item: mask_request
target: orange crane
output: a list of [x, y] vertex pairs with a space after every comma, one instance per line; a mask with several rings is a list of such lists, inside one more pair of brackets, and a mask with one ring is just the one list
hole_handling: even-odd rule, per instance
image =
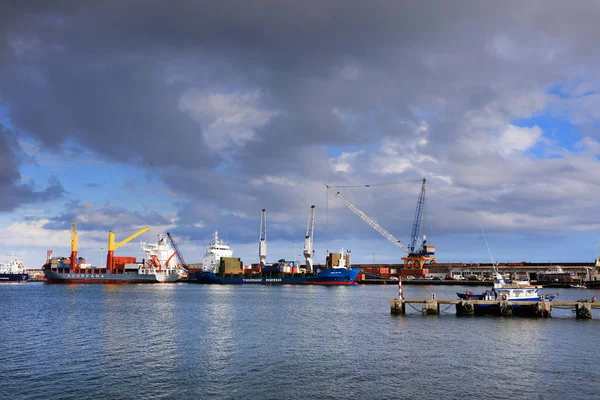
[[421, 191], [418, 200], [416, 213], [412, 231], [411, 245], [406, 247], [403, 243], [342, 195], [336, 188], [345, 187], [363, 187], [380, 186], [378, 185], [362, 185], [338, 186], [326, 185], [327, 190], [329, 191], [364, 221], [394, 245], [400, 248], [408, 255], [402, 258], [405, 269], [422, 269], [426, 263], [435, 264], [436, 260], [434, 256], [435, 252], [435, 247], [427, 244], [425, 234], [422, 239], [419, 236], [419, 230], [422, 219], [425, 201], [425, 195], [426, 179], [423, 177]]

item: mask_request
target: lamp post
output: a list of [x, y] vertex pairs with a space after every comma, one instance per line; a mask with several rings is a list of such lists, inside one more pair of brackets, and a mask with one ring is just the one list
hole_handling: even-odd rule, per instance
[[372, 256], [373, 254], [373, 266], [375, 263], [375, 254], [373, 251]]

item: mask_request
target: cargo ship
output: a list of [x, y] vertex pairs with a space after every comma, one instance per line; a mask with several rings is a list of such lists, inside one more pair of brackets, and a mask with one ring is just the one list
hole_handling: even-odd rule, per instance
[[26, 282], [29, 280], [30, 276], [26, 271], [25, 267], [22, 261], [16, 257], [12, 252], [7, 261], [3, 263], [0, 263], [0, 282]]
[[152, 283], [173, 282], [178, 280], [182, 271], [176, 264], [176, 253], [167, 237], [159, 235], [156, 243], [150, 243], [142, 242], [142, 248], [145, 258], [140, 262], [136, 261], [136, 257], [115, 256], [113, 251], [147, 231], [150, 227], [145, 227], [122, 241], [115, 243], [115, 236], [113, 232], [109, 232], [108, 249], [106, 267], [96, 267], [86, 263], [85, 259], [77, 256], [77, 235], [76, 224], [72, 223], [71, 228], [72, 240], [70, 257], [51, 257], [51, 250], [47, 254], [47, 259], [42, 269], [47, 283], [96, 283], [101, 284], [120, 283]]
[[230, 246], [218, 238], [218, 232], [214, 232], [213, 237], [213, 242], [207, 246], [203, 261], [202, 269], [189, 276], [189, 282], [204, 284], [301, 284], [324, 285], [353, 285], [361, 269], [350, 267], [350, 252], [332, 253], [328, 255], [326, 268], [315, 267], [315, 272], [307, 272], [301, 269], [293, 262], [282, 260], [275, 264], [255, 264], [250, 268], [244, 268], [243, 264], [239, 258], [232, 257], [233, 252]]

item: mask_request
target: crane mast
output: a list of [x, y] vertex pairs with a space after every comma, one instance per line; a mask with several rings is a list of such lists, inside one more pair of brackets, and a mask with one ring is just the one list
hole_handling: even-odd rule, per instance
[[70, 260], [71, 268], [74, 273], [79, 273], [79, 266], [77, 263], [78, 241], [78, 236], [76, 223], [74, 220], [71, 224], [71, 238], [72, 236], [71, 245], [71, 253]]
[[425, 201], [426, 181], [423, 177], [421, 190], [418, 198], [413, 226], [412, 231], [411, 240], [411, 244], [410, 249], [412, 253], [420, 251], [420, 246], [425, 243], [426, 237], [424, 234], [422, 242], [419, 236], [419, 231], [423, 214], [424, 207]]
[[357, 215], [364, 221], [394, 245], [400, 248], [405, 252], [409, 254], [411, 253], [410, 249], [403, 244], [394, 236], [351, 202], [347, 199], [338, 191], [333, 187], [335, 186], [326, 185], [326, 188], [343, 203], [352, 211]]
[[265, 266], [266, 262], [266, 252], [267, 248], [266, 237], [266, 209], [262, 209], [261, 218], [260, 232], [259, 245], [259, 259], [261, 266]]
[[305, 236], [304, 249], [303, 253], [306, 261], [306, 273], [313, 273], [313, 261], [312, 257], [313, 251], [313, 243], [314, 227], [315, 209], [315, 205], [311, 205], [308, 221], [306, 234]]

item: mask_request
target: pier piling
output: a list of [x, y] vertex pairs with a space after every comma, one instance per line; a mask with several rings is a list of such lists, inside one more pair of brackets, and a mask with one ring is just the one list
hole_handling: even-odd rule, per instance
[[405, 304], [403, 300], [399, 299], [392, 299], [390, 302], [391, 310], [391, 314], [396, 315], [401, 315], [405, 314]]
[[500, 313], [501, 315], [506, 317], [508, 316], [512, 316], [513, 311], [512, 309], [512, 305], [507, 301], [503, 301], [501, 302], [500, 303]]
[[537, 303], [536, 308], [536, 316], [538, 316], [544, 318], [549, 318], [551, 315], [551, 302], [542, 301]]
[[474, 314], [474, 307], [472, 302], [467, 300], [463, 300], [456, 304], [456, 311], [457, 315], [464, 316], [473, 316]]
[[591, 309], [591, 305], [586, 302], [578, 302], [576, 306], [576, 318], [579, 319], [591, 319], [592, 317]]
[[425, 310], [427, 315], [438, 315], [439, 313], [439, 308], [438, 301], [436, 300], [427, 300], [426, 302], [426, 306]]

